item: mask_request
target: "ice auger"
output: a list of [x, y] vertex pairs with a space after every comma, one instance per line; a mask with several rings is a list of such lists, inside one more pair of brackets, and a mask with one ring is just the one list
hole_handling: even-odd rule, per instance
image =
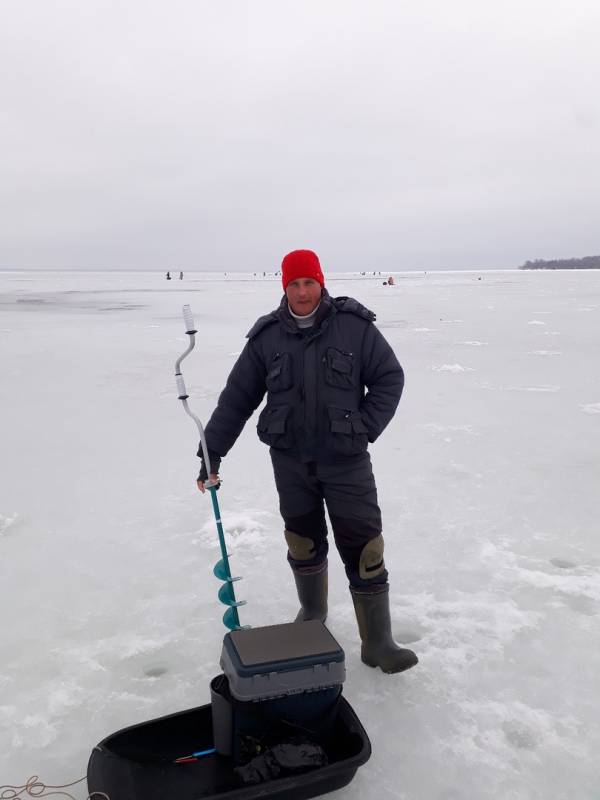
[[[221, 558], [214, 567], [213, 572], [216, 577], [223, 582], [218, 592], [219, 600], [228, 607], [223, 616], [223, 622], [228, 629], [233, 630], [241, 628], [238, 612], [238, 607], [244, 605], [246, 601], [240, 601], [236, 600], [233, 583], [241, 578], [231, 576], [229, 557], [226, 547], [217, 494], [219, 482], [211, 482], [210, 478], [204, 485], [210, 492], [220, 545]], [[207, 473], [210, 477], [211, 469], [209, 454], [202, 424], [198, 416], [191, 411], [188, 404], [188, 395], [181, 370], [181, 362], [194, 348], [196, 331], [190, 306], [186, 304], [183, 308], [183, 316], [187, 334], [190, 338], [189, 346], [183, 354], [177, 359], [175, 367], [175, 375], [178, 394], [178, 399], [182, 401], [185, 412], [195, 421], [200, 435], [200, 442]]]

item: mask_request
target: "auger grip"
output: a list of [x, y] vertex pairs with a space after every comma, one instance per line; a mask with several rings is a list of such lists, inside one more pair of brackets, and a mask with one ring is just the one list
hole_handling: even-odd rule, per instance
[[183, 306], [183, 312], [184, 322], [186, 329], [186, 334], [194, 334], [198, 331], [194, 327], [194, 321], [193, 316], [190, 305], [187, 304]]
[[174, 376], [176, 377], [176, 383], [178, 394], [178, 399], [183, 400], [189, 397], [182, 374]]

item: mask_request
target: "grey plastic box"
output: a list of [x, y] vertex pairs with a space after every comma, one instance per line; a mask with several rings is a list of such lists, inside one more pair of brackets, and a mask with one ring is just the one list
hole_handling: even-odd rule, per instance
[[345, 658], [343, 650], [324, 624], [316, 620], [299, 622], [231, 631], [224, 638], [220, 664], [228, 680], [232, 697], [242, 701], [258, 701], [307, 692], [317, 691], [340, 685], [345, 681]]

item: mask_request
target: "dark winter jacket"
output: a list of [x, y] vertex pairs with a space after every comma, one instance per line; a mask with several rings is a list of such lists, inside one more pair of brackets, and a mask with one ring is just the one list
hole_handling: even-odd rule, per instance
[[209, 451], [215, 456], [224, 457], [232, 447], [248, 419], [267, 393], [267, 402], [258, 419], [257, 429], [259, 438], [270, 447], [296, 455], [303, 461], [333, 462], [365, 452], [368, 442], [374, 442], [393, 417], [401, 396], [404, 380], [403, 371], [390, 346], [374, 324], [375, 314], [353, 299], [346, 297], [331, 298], [324, 289], [313, 327], [301, 330], [290, 315], [285, 295], [278, 309], [258, 319], [247, 335], [248, 341], [232, 370], [205, 431]]

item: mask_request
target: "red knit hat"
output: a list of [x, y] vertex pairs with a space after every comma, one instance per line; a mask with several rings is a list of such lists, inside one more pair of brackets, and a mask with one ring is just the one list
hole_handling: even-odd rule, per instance
[[312, 250], [296, 250], [287, 254], [282, 261], [282, 281], [284, 290], [291, 281], [301, 278], [310, 278], [316, 280], [323, 288], [324, 284], [324, 278], [318, 256]]

